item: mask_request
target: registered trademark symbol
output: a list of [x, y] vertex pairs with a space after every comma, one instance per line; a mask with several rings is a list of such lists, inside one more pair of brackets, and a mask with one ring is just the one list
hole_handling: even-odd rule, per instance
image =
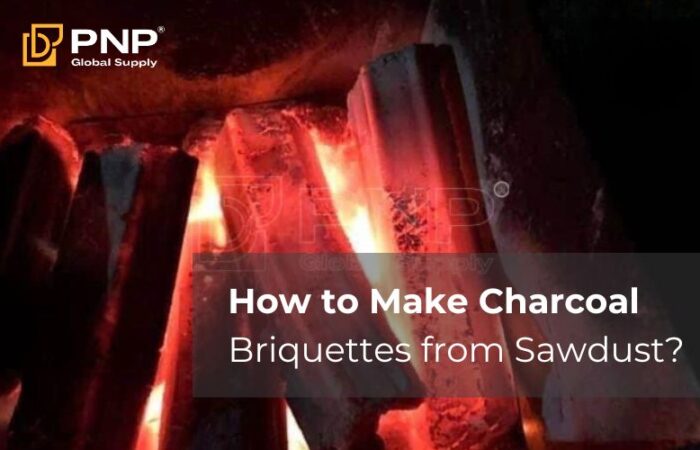
[[498, 181], [498, 182], [494, 184], [493, 189], [494, 194], [499, 198], [504, 198], [508, 196], [510, 192], [510, 184], [505, 181]]
[[165, 32], [165, 27], [163, 26], [158, 26], [157, 29], [158, 33], [162, 33], [161, 34]]

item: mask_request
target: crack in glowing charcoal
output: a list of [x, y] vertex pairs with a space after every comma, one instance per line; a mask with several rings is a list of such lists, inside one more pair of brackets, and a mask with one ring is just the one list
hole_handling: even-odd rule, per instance
[[[357, 255], [364, 272], [373, 287], [386, 292], [403, 285], [403, 280], [396, 266], [389, 263], [390, 259], [383, 257], [372, 257], [368, 255], [382, 253], [395, 253], [394, 247], [381, 239], [382, 234], [374, 228], [369, 205], [369, 186], [363, 186], [363, 174], [360, 165], [357, 145], [351, 133], [347, 132], [334, 142], [325, 139], [317, 128], [308, 128], [308, 134], [314, 145], [315, 151], [331, 195], [332, 203], [341, 226], [354, 251]], [[413, 342], [411, 319], [405, 316], [387, 313], [386, 317], [390, 327], [399, 340], [410, 343], [413, 349], [417, 348]], [[422, 369], [414, 353], [412, 360], [416, 370], [420, 373]]]
[[[334, 144], [329, 143], [324, 140], [318, 130], [310, 129], [309, 134], [314, 144], [315, 150], [327, 182], [338, 219], [355, 253], [378, 253], [383, 251], [377, 240], [371, 224], [369, 208], [358, 196], [357, 187], [351, 184], [351, 180], [358, 181], [359, 169], [357, 161], [352, 161], [347, 156], [350, 149], [355, 147], [350, 139]], [[372, 276], [373, 271], [367, 271], [368, 278]]]
[[175, 339], [178, 319], [178, 309], [182, 301], [178, 296], [191, 290], [182, 288], [189, 284], [193, 252], [224, 248], [227, 243], [227, 235], [219, 190], [212, 165], [205, 159], [199, 167], [189, 212], [181, 253], [172, 303], [154, 386], [151, 391], [145, 408], [135, 450], [157, 450], [159, 446], [160, 432], [168, 373], [172, 370], [177, 351], [170, 342]]
[[[316, 153], [330, 191], [333, 205], [339, 221], [355, 253], [395, 253], [397, 248], [387, 242], [382, 242], [381, 236], [390, 236], [391, 232], [384, 235], [373, 228], [372, 217], [370, 213], [368, 193], [370, 188], [362, 185], [363, 176], [357, 152], [358, 148], [349, 132], [341, 142], [332, 143], [325, 140], [317, 129], [312, 128], [307, 131], [315, 147]], [[412, 410], [389, 411], [381, 417], [377, 431], [388, 450], [408, 449], [413, 450], [432, 450], [434, 446], [431, 441], [430, 436], [427, 404], [423, 403], [420, 407]], [[358, 256], [362, 268], [373, 287], [387, 291], [404, 284], [402, 276], [394, 265], [386, 263], [389, 259]], [[409, 318], [399, 315], [387, 314], [386, 317], [391, 329], [400, 341], [410, 343], [412, 349], [417, 348], [412, 333], [412, 324]], [[412, 359], [414, 367], [421, 377], [425, 374], [417, 354], [413, 354]], [[379, 260], [386, 264], [376, 264]]]
[[[221, 203], [221, 197], [214, 170], [210, 160], [205, 157], [201, 162], [198, 171], [183, 242], [175, 288], [163, 347], [156, 378], [145, 408], [135, 450], [158, 450], [160, 445], [160, 435], [166, 391], [166, 384], [173, 369], [177, 344], [177, 333], [178, 311], [183, 302], [182, 295], [191, 295], [191, 277], [192, 253], [199, 251], [222, 251], [229, 241]], [[287, 405], [287, 437], [289, 450], [309, 450], [308, 445], [291, 411]]]

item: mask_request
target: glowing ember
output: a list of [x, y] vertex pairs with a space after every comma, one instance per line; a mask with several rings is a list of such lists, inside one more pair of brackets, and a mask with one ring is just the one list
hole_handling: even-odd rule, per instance
[[357, 159], [353, 158], [352, 151], [355, 147], [353, 140], [348, 136], [340, 142], [333, 144], [324, 140], [318, 130], [310, 129], [309, 134], [314, 144], [316, 153], [328, 184], [338, 219], [356, 253], [377, 253], [388, 250], [381, 247], [375, 236], [372, 227], [367, 202], [362, 193], [352, 181], [357, 182], [361, 176], [360, 168]]
[[[373, 287], [388, 292], [394, 288], [402, 286], [402, 279], [395, 264], [391, 264], [391, 258], [378, 258], [364, 255], [383, 253], [395, 253], [395, 249], [391, 243], [380, 238], [391, 233], [379, 233], [374, 227], [368, 204], [370, 187], [363, 185], [363, 175], [357, 145], [351, 133], [345, 133], [342, 138], [333, 142], [324, 138], [317, 129], [311, 127], [308, 131], [315, 148], [316, 154], [328, 185], [337, 217], [361, 264], [364, 272]], [[413, 343], [412, 328], [409, 317], [387, 313], [387, 320], [393, 332], [401, 341]], [[422, 371], [414, 356], [413, 360], [417, 370]], [[412, 344], [413, 349], [418, 347]]]
[[165, 385], [163, 382], [153, 388], [147, 403], [144, 415], [144, 422], [148, 428], [152, 431], [153, 434], [157, 436], [159, 429], [163, 403], [163, 397]]
[[149, 396], [144, 412], [141, 428], [137, 442], [136, 450], [156, 450], [158, 447], [159, 434], [161, 419], [165, 386], [165, 382], [159, 382], [152, 390]]
[[221, 203], [221, 197], [212, 165], [207, 159], [200, 162], [188, 217], [188, 222], [182, 247], [176, 283], [161, 357], [156, 377], [155, 385], [149, 396], [135, 450], [158, 450], [160, 442], [160, 427], [163, 416], [163, 404], [165, 403], [166, 381], [172, 373], [177, 352], [177, 338], [178, 308], [183, 304], [189, 303], [178, 296], [188, 295], [191, 290], [191, 279], [190, 275], [193, 252], [224, 248], [227, 243], [227, 233]]
[[419, 450], [428, 450], [433, 448], [432, 441], [430, 435], [428, 414], [429, 414], [427, 402], [423, 404], [415, 410], [399, 411], [391, 411], [381, 417], [378, 428], [378, 434], [385, 440], [386, 450], [402, 450], [406, 449]]
[[8, 390], [4, 390], [5, 386], [0, 385], [0, 449], [4, 448], [6, 433], [8, 428], [21, 393], [21, 384], [18, 380], [13, 381], [14, 386]]
[[[315, 146], [316, 154], [327, 182], [338, 219], [346, 235], [358, 257], [367, 277], [375, 288], [388, 291], [403, 284], [397, 265], [389, 263], [390, 258], [363, 258], [362, 254], [383, 253], [393, 253], [397, 251], [393, 243], [383, 240], [381, 236], [391, 236], [391, 230], [375, 230], [373, 223], [369, 207], [369, 193], [372, 187], [363, 185], [364, 181], [357, 145], [350, 133], [346, 133], [342, 141], [330, 142], [324, 138], [318, 130], [310, 128], [309, 135]], [[385, 442], [388, 450], [410, 449], [415, 450], [429, 450], [433, 448], [428, 428], [427, 406], [424, 402], [418, 409], [406, 411], [391, 411], [380, 418], [378, 433]], [[399, 340], [411, 343], [411, 348], [418, 348], [413, 342], [412, 325], [408, 317], [399, 315], [387, 314], [387, 320], [392, 330]], [[419, 359], [414, 353], [412, 360], [417, 371], [422, 375], [422, 366], [418, 363]]]

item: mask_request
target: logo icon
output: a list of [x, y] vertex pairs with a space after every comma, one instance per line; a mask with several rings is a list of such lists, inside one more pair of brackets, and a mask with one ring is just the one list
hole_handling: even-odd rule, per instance
[[[56, 48], [63, 40], [63, 24], [32, 24], [30, 33], [22, 33], [23, 66], [28, 67], [55, 67], [57, 59], [56, 56]], [[45, 32], [52, 31], [49, 35], [58, 34], [53, 42]]]

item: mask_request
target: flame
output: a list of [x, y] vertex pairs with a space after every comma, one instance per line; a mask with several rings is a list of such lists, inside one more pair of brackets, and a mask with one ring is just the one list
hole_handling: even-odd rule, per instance
[[146, 405], [143, 422], [148, 428], [154, 436], [157, 436], [160, 428], [160, 422], [163, 404], [163, 398], [165, 386], [165, 382], [161, 382], [153, 388], [150, 394]]
[[213, 244], [217, 247], [221, 248], [226, 246], [227, 242], [227, 236], [223, 213], [221, 206], [221, 197], [212, 165], [205, 163], [201, 166], [198, 176], [198, 184], [195, 188], [195, 193], [193, 196], [193, 203], [190, 208], [188, 219], [188, 224], [197, 223], [207, 228], [208, 234]]
[[163, 401], [165, 389], [165, 383], [161, 381], [153, 387], [149, 395], [144, 412], [138, 437], [136, 447], [137, 450], [157, 450], [159, 445], [159, 435], [163, 405]]

